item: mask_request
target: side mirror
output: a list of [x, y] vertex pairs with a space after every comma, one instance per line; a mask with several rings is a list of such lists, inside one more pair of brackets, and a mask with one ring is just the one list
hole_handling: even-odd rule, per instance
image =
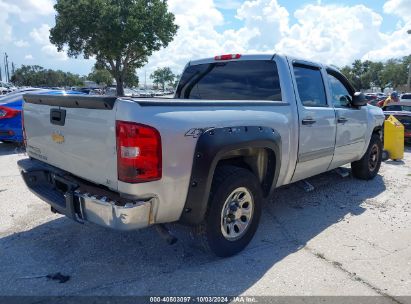
[[359, 107], [367, 105], [367, 100], [365, 96], [362, 92], [355, 92], [354, 94], [351, 102], [354, 107]]

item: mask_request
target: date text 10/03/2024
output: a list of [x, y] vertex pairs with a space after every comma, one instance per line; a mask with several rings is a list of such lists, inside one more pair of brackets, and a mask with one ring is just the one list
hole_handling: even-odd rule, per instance
[[182, 297], [174, 296], [167, 296], [163, 297], [159, 296], [160, 297], [150, 297], [150, 303], [256, 303], [258, 302], [255, 297], [243, 296], [226, 297], [224, 296], [218, 297], [220, 296], [204, 296], [188, 297], [180, 296]]

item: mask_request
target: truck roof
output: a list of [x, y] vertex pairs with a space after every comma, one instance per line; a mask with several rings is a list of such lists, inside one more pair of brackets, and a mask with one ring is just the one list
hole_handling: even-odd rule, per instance
[[[191, 66], [195, 65], [206, 64], [215, 62], [228, 61], [234, 61], [257, 60], [271, 60], [275, 57], [287, 58], [292, 61], [296, 61], [300, 63], [321, 67], [338, 71], [340, 70], [336, 66], [324, 64], [307, 59], [290, 56], [279, 53], [274, 53], [272, 54], [268, 53], [263, 54], [235, 54], [219, 55], [212, 57], [204, 58], [188, 62], [187, 66]], [[234, 58], [221, 60], [215, 58], [222, 56], [230, 56], [230, 55], [234, 56]], [[236, 58], [235, 57], [236, 55], [240, 57]]]
[[[223, 61], [232, 61], [253, 60], [272, 60], [276, 54], [237, 54], [241, 56], [242, 57], [226, 60]], [[195, 65], [211, 63], [215, 62], [219, 62], [221, 60], [216, 60], [217, 56], [195, 60], [189, 62], [188, 65]], [[224, 56], [222, 55], [217, 55], [219, 56]], [[236, 54], [231, 54], [234, 55], [238, 55]]]

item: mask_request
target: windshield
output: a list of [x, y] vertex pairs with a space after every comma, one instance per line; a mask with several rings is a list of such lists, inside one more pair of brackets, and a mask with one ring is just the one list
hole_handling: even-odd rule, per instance
[[258, 61], [234, 61], [195, 65], [187, 67], [182, 76], [176, 92], [176, 98], [189, 99], [230, 100], [264, 100], [281, 101], [281, 91], [279, 78], [276, 63], [270, 60], [260, 60]]

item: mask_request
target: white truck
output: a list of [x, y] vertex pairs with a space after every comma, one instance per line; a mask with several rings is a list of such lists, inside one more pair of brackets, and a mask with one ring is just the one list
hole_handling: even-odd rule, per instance
[[250, 242], [257, 228], [261, 212], [263, 199], [268, 198], [276, 188], [351, 163], [352, 174], [361, 179], [373, 179], [380, 168], [382, 151], [381, 133], [384, 116], [381, 109], [368, 105], [363, 94], [357, 93], [342, 74], [333, 67], [281, 55], [250, 55], [230, 54], [188, 63], [180, 80], [173, 99], [81, 96], [58, 96], [26, 95], [24, 106], [24, 129], [28, 159], [18, 161], [21, 173], [29, 189], [49, 204], [53, 212], [61, 213], [80, 223], [89, 222], [114, 229], [133, 230], [155, 225], [164, 234], [169, 236], [165, 223], [178, 222], [192, 226], [207, 246], [218, 256], [230, 256], [240, 251]]

